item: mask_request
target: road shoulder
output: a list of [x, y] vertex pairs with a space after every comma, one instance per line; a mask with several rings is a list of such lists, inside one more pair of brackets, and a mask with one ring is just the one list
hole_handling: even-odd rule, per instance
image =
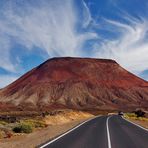
[[61, 124], [63, 125], [58, 125], [48, 126], [47, 128], [39, 130], [30, 134], [27, 134], [22, 136], [16, 137], [14, 137], [10, 139], [4, 139], [0, 140], [0, 142], [1, 148], [9, 148], [7, 147], [16, 148], [16, 147], [23, 148], [32, 148], [37, 146], [43, 143], [44, 143], [49, 140], [52, 139], [57, 136], [67, 131], [81, 123], [89, 119], [81, 119], [79, 120], [73, 121], [69, 123]]

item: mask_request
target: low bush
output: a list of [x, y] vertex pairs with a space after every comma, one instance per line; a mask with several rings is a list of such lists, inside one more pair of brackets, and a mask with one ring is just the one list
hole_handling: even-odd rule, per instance
[[145, 116], [145, 112], [141, 110], [137, 110], [136, 112], [135, 110], [135, 114], [138, 116], [136, 117], [144, 117]]
[[144, 121], [148, 121], [148, 118], [144, 117], [138, 117], [139, 120]]
[[7, 125], [8, 123], [4, 121], [0, 120], [0, 125]]
[[42, 121], [40, 121], [36, 119], [29, 119], [21, 121], [23, 124], [28, 124], [32, 126], [34, 128], [41, 128], [46, 127], [46, 124]]
[[13, 128], [13, 131], [16, 133], [30, 133], [34, 130], [33, 129], [32, 125], [28, 124], [20, 123], [22, 124], [19, 124]]
[[130, 117], [128, 118], [133, 117], [133, 118], [137, 117], [135, 113], [126, 113], [125, 116]]
[[144, 116], [145, 114], [140, 111], [135, 111], [135, 113], [126, 113], [123, 115], [127, 118], [134, 119], [135, 120], [148, 121], [148, 118]]

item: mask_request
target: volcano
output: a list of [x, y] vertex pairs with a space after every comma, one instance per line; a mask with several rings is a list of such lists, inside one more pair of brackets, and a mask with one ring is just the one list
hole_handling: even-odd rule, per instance
[[148, 109], [148, 82], [134, 75], [123, 68], [114, 60], [104, 59], [78, 58], [66, 57], [59, 58], [53, 58], [48, 60], [42, 64], [37, 67], [33, 69], [11, 84], [4, 88], [0, 90], [0, 110], [33, 110], [38, 111], [52, 109], [66, 108], [84, 110], [98, 109], [103, 110], [126, 110], [138, 108], [143, 108]]

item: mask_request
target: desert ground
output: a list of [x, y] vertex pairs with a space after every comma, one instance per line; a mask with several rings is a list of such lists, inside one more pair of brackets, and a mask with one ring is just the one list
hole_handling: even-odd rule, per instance
[[[56, 113], [50, 113], [53, 115], [47, 115], [41, 119], [40, 117], [40, 121], [40, 122], [45, 124], [45, 126], [41, 125], [40, 127], [34, 128], [32, 132], [30, 133], [15, 133], [11, 132], [11, 134], [9, 137], [8, 133], [9, 132], [5, 133], [6, 132], [2, 126], [2, 121], [1, 124], [0, 129], [1, 135], [0, 144], [1, 148], [9, 148], [7, 147], [16, 148], [16, 147], [23, 148], [32, 148], [37, 146], [65, 132], [79, 124], [86, 120], [87, 120], [94, 117], [95, 116], [91, 114], [86, 112], [76, 111], [69, 110], [65, 110], [63, 111], [56, 111]], [[24, 120], [28, 122], [27, 124], [32, 124], [31, 120], [32, 121], [38, 121], [38, 119], [39, 117], [35, 117], [32, 119], [20, 119], [24, 121]], [[14, 127], [12, 126], [17, 126], [11, 124], [12, 128]], [[8, 124], [7, 127], [8, 129]]]

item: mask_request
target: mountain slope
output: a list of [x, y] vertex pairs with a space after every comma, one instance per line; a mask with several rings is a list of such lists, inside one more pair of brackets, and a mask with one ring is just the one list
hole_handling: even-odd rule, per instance
[[64, 108], [87, 109], [130, 109], [140, 107], [148, 107], [148, 83], [125, 70], [119, 64], [112, 60], [99, 59], [81, 58], [74, 58], [66, 57], [64, 58], [56, 58], [50, 59], [32, 70], [13, 83], [8, 86], [0, 91], [0, 109], [3, 110], [9, 109], [14, 110], [43, 110], [55, 108]]

